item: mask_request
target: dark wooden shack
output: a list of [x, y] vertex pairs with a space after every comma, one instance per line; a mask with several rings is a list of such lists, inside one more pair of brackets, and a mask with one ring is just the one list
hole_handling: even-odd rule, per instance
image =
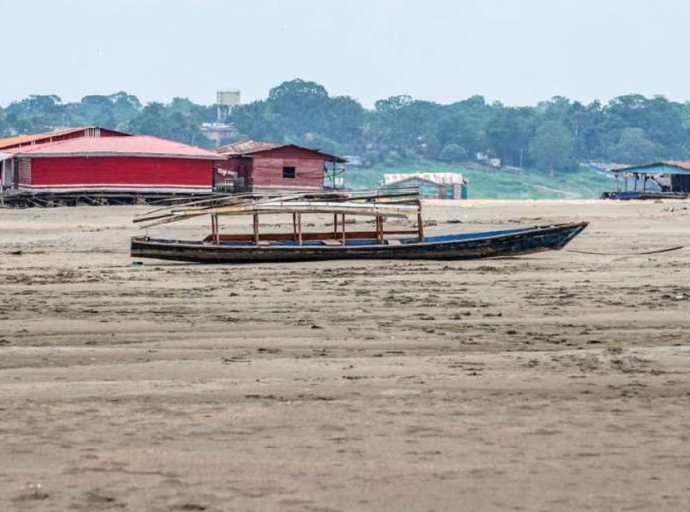
[[625, 199], [634, 199], [642, 196], [652, 198], [663, 195], [670, 197], [687, 197], [690, 193], [690, 161], [658, 161], [644, 164], [612, 168], [608, 170], [615, 175], [617, 184], [616, 192], [603, 194], [604, 196]]

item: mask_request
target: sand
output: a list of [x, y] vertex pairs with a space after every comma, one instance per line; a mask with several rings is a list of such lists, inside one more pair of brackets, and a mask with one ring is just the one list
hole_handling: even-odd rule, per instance
[[[690, 510], [690, 202], [515, 201], [470, 201], [427, 204], [430, 234], [582, 219], [592, 225], [563, 251], [513, 258], [463, 262], [356, 262], [207, 266], [129, 258], [128, 237], [141, 232], [130, 221], [146, 207], [100, 207], [0, 210], [0, 511], [23, 511], [420, 511], [497, 510], [571, 511]], [[198, 238], [207, 233], [208, 225], [179, 225], [151, 233]], [[265, 217], [261, 229], [274, 229], [277, 218]], [[685, 248], [665, 253], [639, 254], [680, 245]], [[249, 233], [249, 218], [233, 223]]]

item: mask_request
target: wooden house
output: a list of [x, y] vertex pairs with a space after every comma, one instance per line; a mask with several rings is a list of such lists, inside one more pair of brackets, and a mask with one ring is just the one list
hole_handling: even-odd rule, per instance
[[346, 160], [317, 150], [289, 144], [281, 144], [249, 140], [245, 140], [217, 148], [218, 152], [228, 159], [221, 164], [216, 174], [216, 187], [221, 188], [226, 187], [238, 192], [275, 193], [297, 191], [319, 191], [325, 188], [325, 180], [327, 173], [337, 174], [338, 165], [344, 164]]

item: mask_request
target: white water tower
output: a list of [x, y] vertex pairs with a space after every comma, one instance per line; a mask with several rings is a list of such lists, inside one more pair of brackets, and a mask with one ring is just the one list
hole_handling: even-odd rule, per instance
[[217, 99], [216, 103], [217, 109], [217, 118], [218, 122], [224, 122], [227, 118], [233, 107], [234, 107], [240, 104], [240, 90], [224, 90], [222, 91], [217, 91]]

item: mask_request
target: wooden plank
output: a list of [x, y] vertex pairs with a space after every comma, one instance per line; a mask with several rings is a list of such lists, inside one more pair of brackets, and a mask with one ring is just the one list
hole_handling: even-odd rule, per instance
[[[284, 233], [261, 233], [259, 239], [269, 241], [297, 241], [298, 239], [296, 223], [294, 227], [294, 232]], [[302, 240], [328, 240], [339, 239], [341, 233], [325, 232], [310, 232], [308, 233], [302, 233]], [[218, 241], [253, 242], [253, 234], [222, 234], [218, 233]], [[348, 239], [376, 239], [376, 233], [372, 231], [350, 231], [346, 234]], [[419, 231], [415, 230], [400, 230], [384, 231], [384, 235], [417, 235]], [[204, 241], [212, 241], [213, 239], [210, 234]]]

